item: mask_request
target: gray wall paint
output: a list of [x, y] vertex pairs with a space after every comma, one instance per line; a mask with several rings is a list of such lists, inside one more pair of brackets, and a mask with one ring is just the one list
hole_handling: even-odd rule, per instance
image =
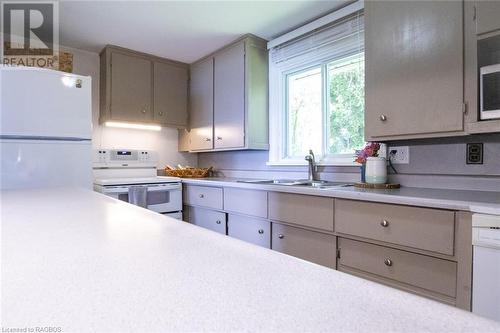
[[[410, 163], [406, 165], [395, 165], [399, 175], [390, 175], [390, 180], [407, 186], [457, 188], [461, 189], [492, 190], [500, 191], [500, 133], [497, 134], [451, 138], [404, 141], [389, 143], [389, 146], [409, 145], [410, 149]], [[307, 176], [307, 168], [303, 166], [267, 166], [268, 151], [235, 151], [229, 152], [199, 153], [198, 162], [200, 167], [214, 166], [219, 176], [232, 177], [261, 178], [303, 178]], [[320, 178], [328, 180], [349, 181], [357, 181], [359, 177], [359, 167], [320, 167]], [[466, 146], [467, 142], [484, 142], [484, 165], [466, 165]]]

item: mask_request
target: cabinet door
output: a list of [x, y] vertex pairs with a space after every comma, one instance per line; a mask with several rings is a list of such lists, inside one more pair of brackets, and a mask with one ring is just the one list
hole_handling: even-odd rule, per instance
[[201, 62], [194, 64], [191, 68], [190, 95], [190, 125], [191, 129], [190, 136], [190, 142], [191, 150], [204, 150], [213, 148], [213, 58], [209, 58]]
[[196, 207], [189, 207], [189, 222], [195, 225], [217, 232], [226, 235], [226, 214], [222, 212], [215, 211]]
[[178, 126], [182, 127], [187, 125], [187, 114], [188, 70], [185, 68], [161, 62], [154, 62], [154, 121], [166, 125]]
[[228, 214], [228, 235], [263, 247], [270, 248], [271, 244], [271, 229], [269, 221], [233, 214]]
[[366, 138], [390, 136], [423, 134], [454, 131], [461, 131], [463, 127], [463, 3], [459, 1], [365, 1], [365, 14], [366, 99], [365, 130]]
[[116, 52], [113, 52], [111, 56], [111, 119], [133, 122], [151, 122], [153, 119], [152, 107], [151, 103], [152, 99], [152, 78], [151, 74], [152, 68], [152, 63], [147, 59], [135, 56], [131, 56]]
[[476, 1], [475, 5], [476, 11], [476, 33], [479, 34], [500, 30], [500, 3], [498, 0], [488, 1]]
[[335, 269], [336, 259], [336, 237], [333, 235], [316, 232], [275, 223], [272, 223], [272, 249], [293, 256]]
[[223, 51], [215, 56], [214, 93], [214, 135], [215, 139], [214, 148], [235, 148], [244, 146], [245, 110], [245, 53], [244, 42], [241, 42]]

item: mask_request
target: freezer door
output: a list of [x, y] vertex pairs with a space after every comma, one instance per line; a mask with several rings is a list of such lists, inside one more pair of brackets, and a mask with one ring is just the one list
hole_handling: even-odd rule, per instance
[[91, 139], [91, 78], [64, 73], [57, 71], [26, 67], [0, 67], [0, 112], [1, 116], [0, 129], [0, 135], [6, 136], [51, 137], [80, 138]]
[[0, 172], [1, 176], [0, 189], [38, 188], [43, 187], [82, 187], [92, 189], [91, 160], [91, 141], [85, 141], [68, 142], [64, 141], [36, 141], [14, 140], [0, 140], [0, 151], [1, 157]]

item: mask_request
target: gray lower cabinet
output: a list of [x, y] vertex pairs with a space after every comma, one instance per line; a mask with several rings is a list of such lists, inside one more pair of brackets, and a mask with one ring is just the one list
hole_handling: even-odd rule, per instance
[[241, 215], [232, 214], [228, 214], [227, 229], [228, 227], [228, 235], [235, 238], [257, 245], [268, 248], [271, 248], [271, 227], [269, 221]]
[[262, 218], [267, 218], [268, 212], [268, 194], [266, 191], [242, 189], [238, 188], [232, 188], [226, 187], [224, 190], [224, 211], [254, 216]]
[[217, 187], [203, 186], [191, 185], [187, 184], [183, 186], [183, 203], [192, 206], [200, 206], [214, 209], [219, 210], [223, 210], [223, 189]]
[[463, 104], [464, 68], [463, 49], [463, 1], [365, 1], [365, 76], [365, 139], [370, 140], [389, 140], [390, 138], [442, 136], [446, 132], [463, 132], [464, 115]]
[[227, 233], [226, 217], [226, 213], [197, 207], [189, 207], [188, 222], [201, 227], [220, 233], [226, 235]]
[[335, 269], [336, 265], [336, 238], [334, 235], [322, 233], [272, 222], [272, 249], [296, 257]]
[[377, 203], [363, 202], [352, 200], [337, 199], [335, 205], [335, 231], [339, 234], [356, 236], [379, 241], [406, 246], [418, 249], [436, 252], [452, 256], [454, 252], [455, 215], [453, 211]]
[[500, 29], [500, 2], [497, 0], [483, 0], [475, 2], [475, 11], [476, 33], [481, 34], [495, 31]]
[[303, 226], [333, 232], [334, 224], [334, 199], [332, 198], [276, 192], [269, 192], [269, 219]]
[[451, 303], [456, 295], [457, 279], [457, 263], [455, 262], [372, 244], [343, 238], [339, 238], [338, 242], [339, 252], [338, 270], [339, 270], [374, 279], [380, 282], [386, 283], [435, 298]]

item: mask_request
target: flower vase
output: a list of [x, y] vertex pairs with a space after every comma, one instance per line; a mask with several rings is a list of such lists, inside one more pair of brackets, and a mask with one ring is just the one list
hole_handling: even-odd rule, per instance
[[366, 181], [366, 176], [365, 178], [366, 172], [365, 173], [366, 169], [366, 165], [364, 162], [362, 165], [361, 163], [360, 170], [360, 175], [361, 183], [365, 183]]

